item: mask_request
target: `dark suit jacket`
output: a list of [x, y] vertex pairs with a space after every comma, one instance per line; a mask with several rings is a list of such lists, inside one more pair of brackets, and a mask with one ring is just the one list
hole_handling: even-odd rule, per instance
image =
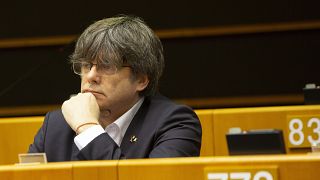
[[[43, 125], [35, 136], [33, 144], [30, 145], [29, 150], [30, 153], [37, 152], [45, 152], [49, 161], [92, 160], [115, 159], [149, 158], [172, 157], [178, 157], [199, 156], [201, 143], [201, 126], [197, 116], [189, 107], [175, 104], [171, 101], [163, 96], [157, 95], [157, 96], [145, 98], [144, 102], [134, 117], [125, 134], [120, 147], [119, 147], [106, 132], [97, 137], [80, 151], [78, 149], [74, 142], [75, 132], [69, 126], [65, 120], [60, 110], [47, 113]], [[136, 142], [130, 140], [133, 135], [137, 138]]]

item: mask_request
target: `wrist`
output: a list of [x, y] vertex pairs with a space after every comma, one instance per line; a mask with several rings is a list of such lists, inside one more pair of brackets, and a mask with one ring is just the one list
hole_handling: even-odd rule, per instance
[[87, 129], [93, 126], [98, 125], [100, 124], [97, 122], [86, 122], [88, 123], [84, 123], [78, 126], [75, 131], [77, 135], [78, 134], [79, 134], [83, 132]]

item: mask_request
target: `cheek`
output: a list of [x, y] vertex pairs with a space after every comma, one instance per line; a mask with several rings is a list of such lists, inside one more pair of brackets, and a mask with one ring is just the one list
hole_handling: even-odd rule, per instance
[[115, 82], [108, 82], [111, 84], [105, 84], [104, 89], [105, 93], [107, 94], [109, 98], [113, 99], [114, 98], [118, 99], [119, 98], [124, 98], [128, 96], [130, 96], [135, 93], [135, 88], [131, 81], [125, 80], [119, 80]]

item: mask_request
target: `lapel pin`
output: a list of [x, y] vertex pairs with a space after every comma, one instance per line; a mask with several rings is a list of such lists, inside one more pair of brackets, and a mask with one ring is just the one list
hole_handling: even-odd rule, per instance
[[130, 141], [131, 143], [136, 142], [137, 142], [138, 138], [137, 137], [133, 135], [132, 137], [131, 135]]

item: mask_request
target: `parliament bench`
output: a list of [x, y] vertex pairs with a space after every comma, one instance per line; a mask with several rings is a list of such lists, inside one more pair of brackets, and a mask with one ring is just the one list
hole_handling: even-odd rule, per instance
[[43, 121], [43, 116], [38, 116], [36, 117], [23, 117], [1, 118], [0, 121], [0, 164], [12, 164], [18, 162], [18, 154], [27, 152], [30, 144], [31, 144], [36, 133], [40, 127]]
[[230, 128], [239, 127], [242, 131], [268, 129], [278, 129], [283, 131], [283, 135], [286, 148], [286, 153], [290, 154], [299, 153], [306, 153], [311, 151], [311, 146], [313, 142], [320, 143], [320, 105], [303, 105], [301, 106], [289, 106], [267, 107], [240, 108], [218, 109], [213, 110], [213, 129], [214, 155], [219, 156], [223, 156], [228, 155], [228, 150], [226, 136]]
[[[260, 129], [279, 129], [283, 130], [287, 153], [289, 154], [310, 152], [310, 139], [316, 141], [320, 141], [320, 105], [311, 105], [309, 106], [293, 106], [271, 107], [237, 108], [222, 109], [194, 110], [199, 117], [202, 127], [203, 136], [202, 137], [201, 156], [224, 156], [228, 155], [228, 149], [225, 135], [226, 135], [231, 127], [238, 127], [243, 130]], [[0, 118], [0, 164], [12, 164], [18, 162], [18, 154], [27, 152], [29, 146], [33, 141], [34, 136], [38, 130], [40, 128], [44, 118], [43, 116], [37, 116], [35, 117], [24, 117]]]

